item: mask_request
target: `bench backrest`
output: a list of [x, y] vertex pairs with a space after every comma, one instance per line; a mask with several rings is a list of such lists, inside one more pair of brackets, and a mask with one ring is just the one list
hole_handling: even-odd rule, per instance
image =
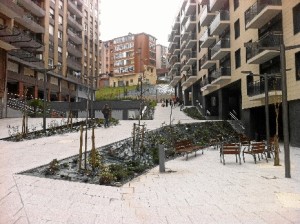
[[221, 153], [226, 154], [239, 154], [240, 152], [240, 144], [238, 143], [224, 143], [223, 145], [222, 143], [221, 152]]
[[190, 141], [192, 140], [180, 140], [182, 141], [175, 142], [175, 149], [177, 150], [186, 148], [193, 145], [194, 144]]
[[253, 153], [263, 153], [265, 150], [265, 142], [252, 142], [251, 145], [251, 149]]

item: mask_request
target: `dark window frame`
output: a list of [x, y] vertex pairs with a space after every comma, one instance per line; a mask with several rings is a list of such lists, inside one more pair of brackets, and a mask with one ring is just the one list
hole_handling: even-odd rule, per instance
[[296, 74], [295, 72], [296, 80], [296, 81], [300, 81], [300, 51], [299, 51], [295, 53], [295, 66]]
[[236, 51], [235, 52], [235, 69], [239, 68], [240, 66], [241, 68], [241, 49], [240, 48]]
[[241, 20], [237, 19], [234, 24], [235, 39], [238, 39], [236, 38], [240, 37], [240, 21]]
[[239, 6], [239, 0], [234, 0], [233, 2], [234, 6], [234, 10], [236, 10]]
[[296, 5], [293, 9], [293, 21], [294, 35], [300, 32], [300, 3]]

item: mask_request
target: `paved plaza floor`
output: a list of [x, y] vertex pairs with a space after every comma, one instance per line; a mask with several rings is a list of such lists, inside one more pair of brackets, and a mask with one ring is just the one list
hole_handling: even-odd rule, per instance
[[[190, 156], [188, 162], [182, 157], [166, 162], [166, 173], [159, 173], [158, 166], [121, 187], [113, 187], [64, 181], [21, 175], [17, 173], [46, 164], [55, 158], [62, 159], [77, 154], [79, 147], [79, 133], [70, 133], [40, 139], [17, 142], [0, 141], [0, 224], [100, 224], [188, 224], [211, 223], [253, 223], [257, 224], [268, 223], [273, 224], [300, 223], [300, 148], [290, 147], [291, 153], [291, 178], [285, 178], [284, 153], [281, 144], [280, 162], [282, 166], [273, 166], [273, 158], [268, 163], [264, 160], [260, 161], [255, 165], [252, 156], [246, 155], [246, 162], [241, 165], [235, 163], [235, 157], [231, 155], [226, 156], [226, 165], [220, 163], [218, 151], [212, 148], [205, 149], [203, 156], [200, 152], [197, 157]], [[135, 121], [120, 121], [119, 125], [105, 129], [101, 126], [95, 130], [96, 146], [99, 147], [131, 136], [132, 126]], [[148, 129], [154, 129], [170, 123], [170, 107], [157, 106], [154, 120], [142, 121]], [[0, 139], [8, 135], [7, 125], [21, 125], [21, 119], [0, 119]], [[176, 123], [199, 122], [188, 117], [176, 107], [172, 112], [171, 122]], [[41, 119], [30, 118], [29, 124], [42, 123]], [[89, 140], [88, 148], [92, 147]]]

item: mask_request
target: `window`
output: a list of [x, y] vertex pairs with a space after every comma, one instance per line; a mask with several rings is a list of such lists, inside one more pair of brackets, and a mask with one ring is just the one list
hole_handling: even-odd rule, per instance
[[50, 14], [50, 18], [54, 19], [54, 12], [53, 8], [50, 8], [49, 12]]
[[61, 32], [63, 31], [58, 31], [58, 39], [62, 40], [63, 33]]
[[293, 8], [293, 20], [294, 30], [294, 34], [296, 34], [300, 32], [300, 2], [298, 5]]
[[49, 25], [49, 34], [53, 35], [54, 31], [54, 27], [51, 25]]
[[239, 18], [234, 24], [235, 35], [235, 39], [237, 39], [240, 35], [240, 23]]
[[236, 64], [235, 68], [239, 68], [241, 65], [241, 59], [240, 50], [239, 48], [236, 52], [235, 50], [235, 66]]
[[236, 10], [239, 6], [239, 0], [234, 0], [234, 10]]
[[61, 0], [59, 0], [59, 9], [63, 9], [63, 1]]
[[60, 14], [59, 16], [59, 20], [57, 21], [59, 21], [59, 25], [62, 25], [63, 23], [63, 18]]
[[58, 47], [58, 56], [61, 57], [62, 57], [62, 49], [59, 45]]
[[296, 80], [300, 80], [300, 52], [297, 52], [295, 55], [295, 59], [296, 61], [295, 60], [296, 72]]
[[48, 65], [49, 67], [53, 67], [53, 59], [52, 58], [48, 58]]

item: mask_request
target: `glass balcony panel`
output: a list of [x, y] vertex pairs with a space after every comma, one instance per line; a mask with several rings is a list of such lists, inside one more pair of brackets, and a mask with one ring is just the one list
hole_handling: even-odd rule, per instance
[[223, 33], [230, 25], [230, 19], [229, 21], [230, 16], [229, 15], [229, 11], [220, 11], [216, 16], [210, 25], [211, 36], [212, 35], [219, 35]]
[[211, 50], [211, 55], [212, 60], [219, 60], [226, 56], [229, 52], [230, 54], [230, 39], [220, 39]]
[[209, 26], [216, 14], [215, 12], [210, 12], [208, 9], [207, 5], [205, 5], [202, 10], [201, 12], [200, 21], [200, 25], [203, 26]]

